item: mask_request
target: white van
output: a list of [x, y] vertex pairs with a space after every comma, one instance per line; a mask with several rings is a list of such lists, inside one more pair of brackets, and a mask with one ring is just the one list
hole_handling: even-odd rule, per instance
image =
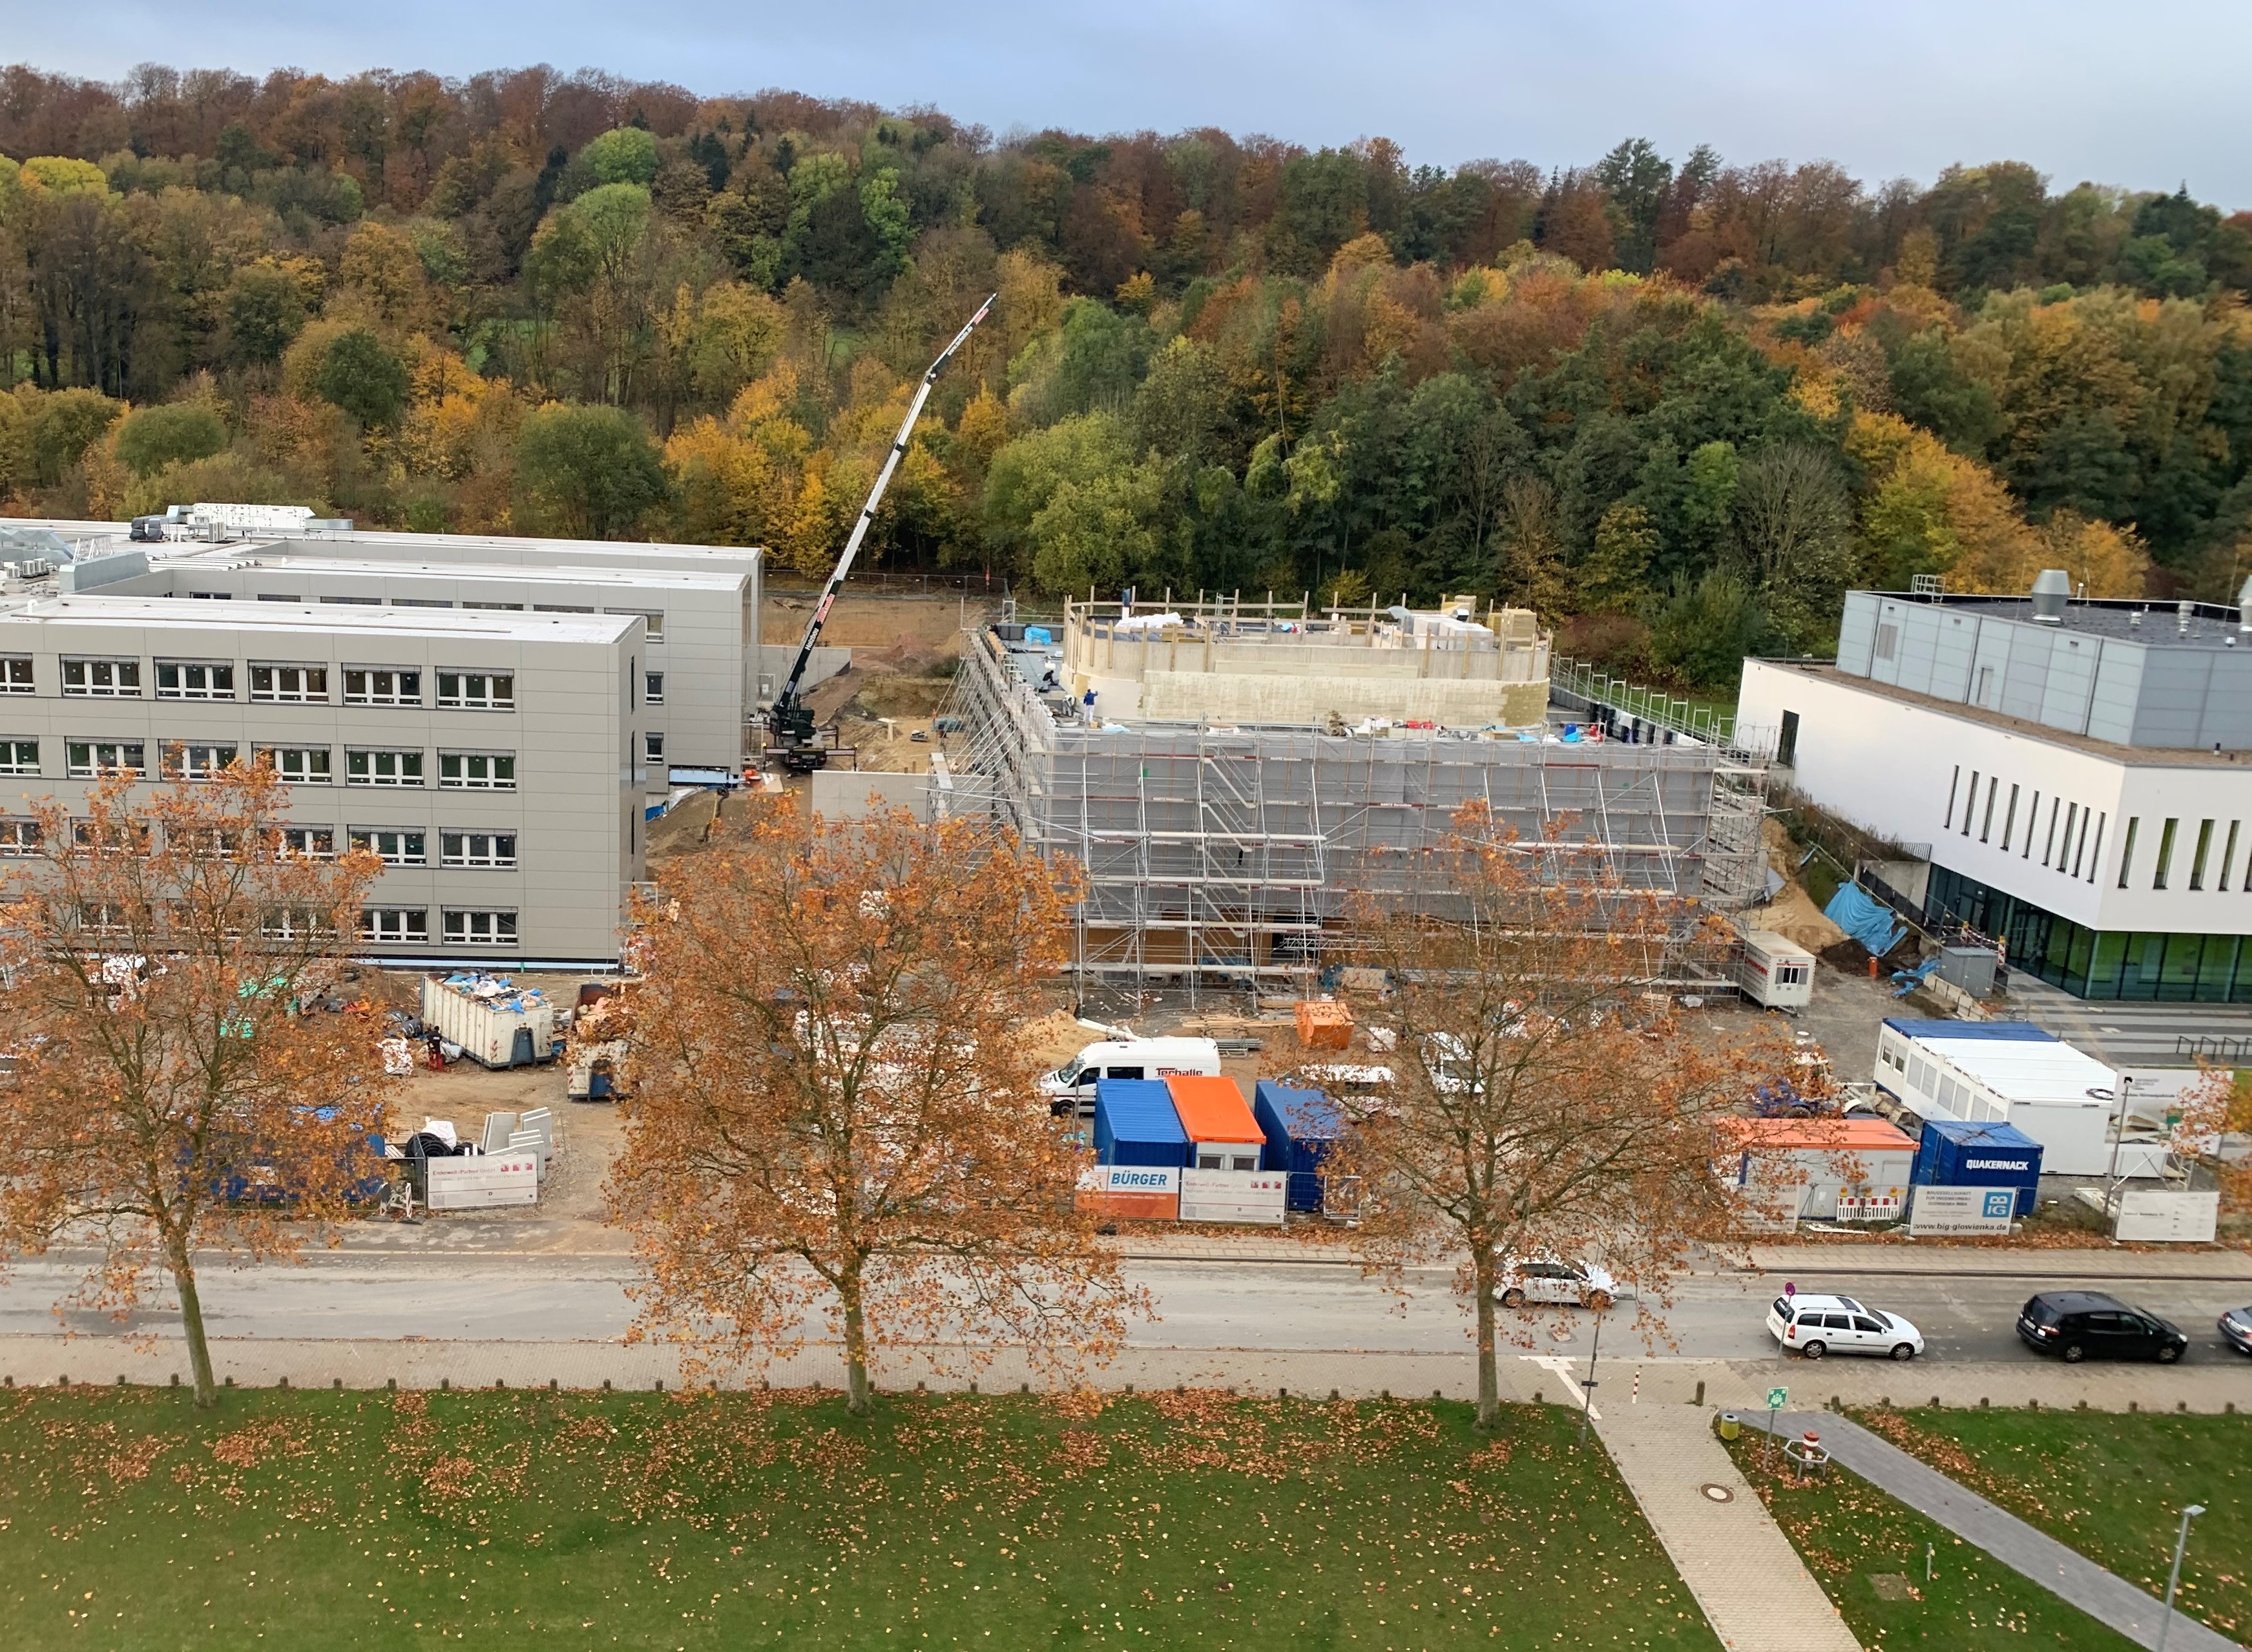
[[1159, 1079], [1176, 1075], [1220, 1076], [1221, 1070], [1217, 1044], [1209, 1038], [1166, 1037], [1098, 1042], [1087, 1046], [1066, 1065], [1039, 1079], [1040, 1091], [1048, 1098], [1053, 1114], [1060, 1116], [1074, 1112], [1091, 1117], [1095, 1101], [1095, 1083], [1102, 1079]]

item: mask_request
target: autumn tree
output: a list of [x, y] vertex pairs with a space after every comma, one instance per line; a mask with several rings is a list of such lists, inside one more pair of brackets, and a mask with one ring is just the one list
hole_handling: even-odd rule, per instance
[[848, 823], [813, 822], [784, 800], [661, 887], [643, 910], [647, 954], [634, 1000], [625, 1145], [609, 1189], [649, 1274], [641, 1325], [688, 1338], [706, 1359], [786, 1356], [810, 1341], [815, 1317], [843, 1344], [851, 1409], [867, 1409], [872, 1350], [914, 1344], [1019, 1343], [1035, 1364], [1061, 1370], [1116, 1349], [1143, 1301], [1072, 1196], [1085, 1156], [1052, 1120], [1034, 1086], [1039, 1063], [1018, 1031], [1066, 955], [1068, 886], [1012, 836], [965, 819], [924, 824], [895, 809]]
[[363, 896], [380, 862], [364, 851], [316, 862], [285, 851], [281, 831], [288, 793], [268, 769], [235, 766], [213, 779], [147, 793], [129, 773], [95, 785], [74, 810], [51, 798], [34, 808], [40, 848], [10, 879], [4, 1004], [15, 1056], [12, 1079], [0, 1086], [0, 1128], [10, 1145], [8, 1172], [0, 1181], [0, 1245], [16, 1255], [90, 1248], [94, 1259], [72, 1300], [124, 1315], [162, 1274], [177, 1291], [198, 1406], [218, 1400], [198, 1284], [199, 1259], [218, 1253], [242, 1261], [294, 1256], [378, 1170], [387, 1093], [370, 1018], [322, 1010], [346, 965]]
[[1367, 1267], [1396, 1278], [1408, 1267], [1450, 1262], [1474, 1319], [1481, 1424], [1491, 1425], [1498, 1401], [1498, 1351], [1505, 1336], [1530, 1343], [1537, 1308], [1501, 1300], [1512, 1258], [1595, 1255], [1636, 1298], [1638, 1317], [1653, 1322], [1694, 1246], [1726, 1243], [1748, 1214], [1740, 1192], [1716, 1177], [1721, 1120], [1735, 1114], [1760, 1073], [1778, 1070], [1787, 1053], [1758, 1034], [1724, 1041], [1645, 1000], [1670, 950], [1712, 920], [1670, 893], [1623, 887], [1604, 875], [1601, 848], [1553, 838], [1519, 843], [1474, 803], [1433, 851], [1448, 867], [1445, 908], [1418, 913], [1365, 902], [1353, 914], [1351, 961], [1383, 990], [1356, 994], [1359, 1019], [1396, 1031], [1388, 1089], [1349, 1107], [1354, 1135], [1331, 1173], [1360, 1176], [1359, 1222], [1349, 1237]]

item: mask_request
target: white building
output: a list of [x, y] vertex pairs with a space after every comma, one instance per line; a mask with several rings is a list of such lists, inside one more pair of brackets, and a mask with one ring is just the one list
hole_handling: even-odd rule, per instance
[[1847, 595], [1837, 663], [1747, 662], [1739, 705], [1739, 725], [1777, 730], [1780, 775], [1819, 806], [1904, 846], [1929, 864], [1924, 888], [1901, 892], [2005, 942], [2009, 964], [2087, 997], [2252, 1002], [2252, 635], [2242, 610], [2214, 605], [1855, 593]]
[[[2111, 1167], [2116, 1074], [2111, 1068], [2031, 1023], [1978, 1023], [1888, 1018], [1880, 1029], [1875, 1082], [1919, 1116], [2009, 1125], [2043, 1146], [2041, 1170], [2048, 1175], [2098, 1176]], [[2148, 1156], [2138, 1149], [2127, 1171], [2148, 1173]]]

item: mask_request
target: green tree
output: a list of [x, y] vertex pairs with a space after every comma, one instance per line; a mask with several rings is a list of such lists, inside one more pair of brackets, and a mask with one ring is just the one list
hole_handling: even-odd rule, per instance
[[222, 298], [229, 354], [242, 365], [261, 365], [276, 362], [309, 319], [302, 278], [295, 272], [271, 263], [262, 262], [240, 267], [233, 275]]
[[1642, 506], [1620, 501], [1605, 512], [1597, 525], [1592, 554], [1582, 568], [1581, 599], [1585, 611], [1631, 614], [1644, 604], [1649, 595], [1648, 578], [1659, 538], [1648, 510]]
[[132, 410], [120, 424], [115, 439], [117, 457], [137, 476], [146, 476], [170, 463], [203, 459], [218, 454], [226, 447], [229, 440], [226, 427], [216, 410], [204, 402], [184, 402]]
[[374, 333], [364, 328], [351, 328], [337, 335], [323, 355], [314, 385], [320, 396], [369, 429], [387, 429], [396, 423], [406, 404], [410, 382], [405, 364]]
[[581, 154], [599, 184], [650, 185], [656, 177], [660, 160], [656, 139], [650, 131], [637, 127], [626, 127], [602, 133], [588, 142]]
[[526, 416], [516, 448], [516, 501], [522, 520], [534, 531], [569, 537], [600, 539], [629, 537], [646, 515], [667, 498], [668, 484], [657, 448], [636, 417], [622, 409], [607, 406], [557, 405], [541, 408]]
[[1793, 443], [1767, 447], [1743, 465], [1737, 496], [1736, 536], [1766, 615], [1788, 643], [1805, 649], [1833, 634], [1843, 593], [1853, 566], [1851, 505], [1839, 469], [1827, 451]]
[[1746, 581], [1731, 571], [1715, 568], [1693, 580], [1685, 574], [1677, 577], [1665, 600], [1656, 607], [1651, 620], [1650, 656], [1654, 667], [1668, 677], [1697, 687], [1720, 691], [1732, 691], [1741, 676], [1742, 661], [1755, 650], [1766, 624], [1755, 593]]

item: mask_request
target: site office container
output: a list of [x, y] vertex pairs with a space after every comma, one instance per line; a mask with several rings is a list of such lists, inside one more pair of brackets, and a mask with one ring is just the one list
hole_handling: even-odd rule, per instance
[[2016, 1190], [2015, 1216], [2030, 1216], [2035, 1208], [2043, 1150], [2040, 1143], [2009, 1124], [1932, 1117], [1924, 1121], [1910, 1175], [1913, 1185], [2009, 1187]]
[[1268, 1138], [1234, 1080], [1224, 1077], [1177, 1076], [1164, 1081], [1190, 1147], [1191, 1160], [1182, 1177], [1180, 1219], [1280, 1225], [1285, 1219], [1286, 1177], [1282, 1171], [1261, 1170]]
[[1177, 1219], [1179, 1213], [1180, 1179], [1191, 1149], [1164, 1084], [1154, 1079], [1103, 1079], [1096, 1084], [1093, 1135], [1098, 1163], [1081, 1176], [1075, 1200], [1079, 1207], [1116, 1216], [1150, 1219]]
[[1884, 1121], [1863, 1117], [1762, 1119], [1732, 1117], [1719, 1121], [1720, 1134], [1741, 1146], [1734, 1161], [1715, 1166], [1725, 1180], [1741, 1187], [1753, 1183], [1755, 1160], [1780, 1161], [1797, 1183], [1786, 1195], [1788, 1211], [1797, 1219], [1849, 1221], [1890, 1220], [1903, 1217], [1916, 1144], [1900, 1128]]
[[2050, 1174], [2097, 1176], [2110, 1169], [2116, 1071], [2032, 1023], [1977, 1023], [1890, 1017], [1880, 1027], [1874, 1078], [1878, 1085], [1928, 1122], [1940, 1119], [2008, 1125], [2043, 1147], [2043, 1168]]
[[1737, 975], [1739, 987], [1753, 1002], [1764, 1007], [1794, 1009], [1810, 1005], [1816, 959], [1811, 952], [1773, 931], [1744, 931]]
[[1255, 1085], [1253, 1116], [1267, 1135], [1260, 1168], [1286, 1176], [1286, 1206], [1293, 1211], [1318, 1211], [1323, 1208], [1324, 1192], [1321, 1171], [1324, 1157], [1346, 1132], [1345, 1116], [1335, 1102], [1317, 1090], [1288, 1086], [1273, 1079], [1261, 1079]]
[[548, 1062], [554, 1056], [554, 1005], [535, 989], [512, 989], [480, 996], [472, 989], [499, 978], [468, 975], [426, 975], [421, 987], [420, 1016], [444, 1040], [460, 1046], [469, 1058], [490, 1068], [505, 1068]]

